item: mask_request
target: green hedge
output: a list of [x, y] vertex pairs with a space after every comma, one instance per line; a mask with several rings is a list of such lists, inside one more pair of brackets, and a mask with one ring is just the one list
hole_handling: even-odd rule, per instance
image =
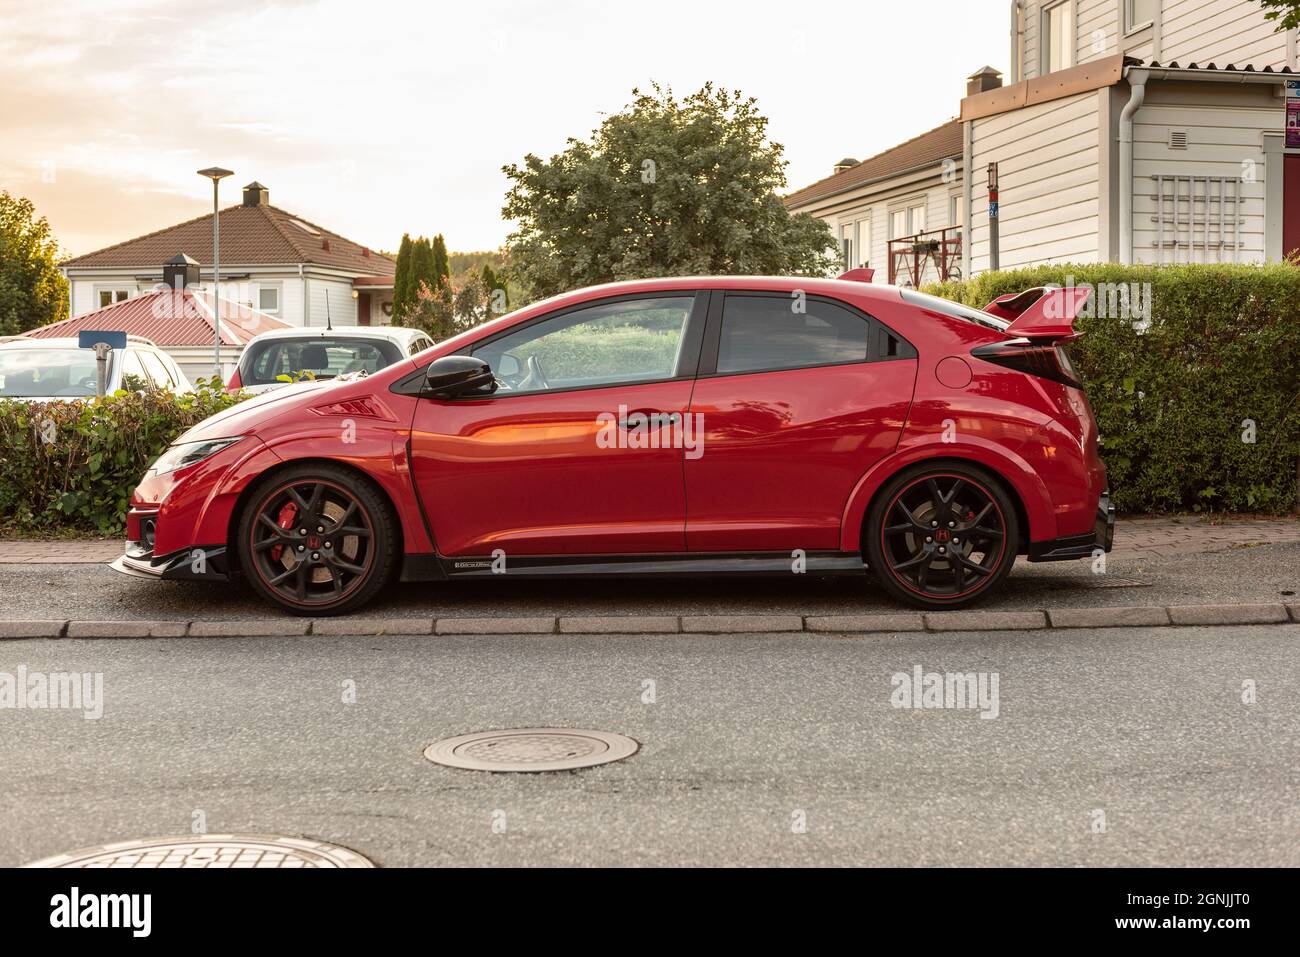
[[56, 402], [0, 401], [0, 533], [48, 533], [54, 531], [80, 531], [111, 535], [123, 532], [129, 496], [149, 466], [174, 439], [191, 426], [247, 397], [223, 392], [218, 380], [200, 381], [194, 393], [178, 396], [160, 391], [115, 393], [100, 401]]
[[[984, 274], [972, 280], [928, 286], [925, 291], [981, 308], [998, 295], [1044, 285], [1091, 284], [1104, 304], [1075, 324], [1084, 335], [1068, 349], [1084, 378], [1099, 426], [1116, 506], [1123, 512], [1214, 511], [1285, 512], [1296, 508], [1297, 462], [1300, 457], [1300, 268], [1294, 265], [1129, 267], [1105, 264], [1052, 266]], [[1108, 294], [1121, 284], [1149, 292], [1149, 326], [1136, 309], [1148, 300], [1131, 295], [1129, 314], [1111, 305]], [[1247, 419], [1254, 422], [1254, 443], [1243, 441]]]

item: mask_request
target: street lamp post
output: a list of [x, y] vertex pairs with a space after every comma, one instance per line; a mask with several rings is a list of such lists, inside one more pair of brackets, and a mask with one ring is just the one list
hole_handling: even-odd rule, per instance
[[211, 179], [213, 187], [213, 277], [214, 343], [214, 376], [221, 377], [220, 346], [219, 249], [219, 224], [218, 191], [219, 181], [228, 176], [233, 175], [233, 171], [217, 167], [199, 170], [197, 174]]

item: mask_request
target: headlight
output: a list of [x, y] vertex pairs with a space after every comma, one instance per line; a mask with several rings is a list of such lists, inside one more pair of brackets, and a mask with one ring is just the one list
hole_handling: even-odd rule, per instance
[[157, 474], [166, 473], [198, 463], [240, 440], [236, 437], [184, 443], [172, 445], [155, 461], [150, 471]]

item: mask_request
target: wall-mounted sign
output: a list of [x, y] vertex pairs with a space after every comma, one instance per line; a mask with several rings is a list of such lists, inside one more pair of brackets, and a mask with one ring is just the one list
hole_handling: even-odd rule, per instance
[[1300, 149], [1300, 80], [1288, 79], [1286, 83], [1286, 112], [1285, 145], [1287, 149]]

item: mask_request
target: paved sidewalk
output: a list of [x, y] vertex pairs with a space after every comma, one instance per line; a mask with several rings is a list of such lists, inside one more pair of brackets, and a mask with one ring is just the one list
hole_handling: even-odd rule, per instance
[[[1210, 553], [1248, 545], [1300, 541], [1300, 517], [1284, 517], [1266, 520], [1229, 520], [1214, 522], [1198, 516], [1177, 518], [1121, 519], [1118, 524], [1113, 555], [1128, 557], [1172, 556], [1185, 551]], [[0, 564], [95, 564], [111, 562], [122, 554], [123, 544], [120, 540], [91, 539], [47, 541], [17, 540], [0, 540]]]
[[1197, 515], [1179, 518], [1121, 519], [1117, 524], [1113, 555], [1142, 557], [1157, 556], [1171, 556], [1187, 551], [1209, 553], [1250, 545], [1300, 541], [1300, 517], [1282, 517], [1266, 520], [1228, 520], [1213, 522]]
[[123, 553], [124, 544], [122, 540], [65, 540], [47, 541], [25, 540], [0, 540], [0, 564], [95, 564], [111, 562]]

